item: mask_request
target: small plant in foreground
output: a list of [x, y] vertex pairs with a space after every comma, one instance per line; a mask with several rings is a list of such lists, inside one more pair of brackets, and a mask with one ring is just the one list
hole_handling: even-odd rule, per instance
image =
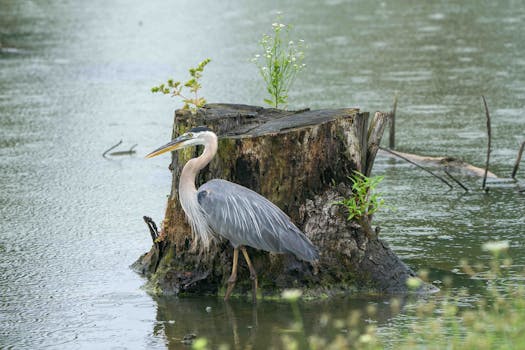
[[[184, 103], [183, 109], [189, 109], [193, 115], [196, 113], [197, 109], [202, 107], [206, 104], [206, 100], [198, 95], [199, 90], [201, 87], [199, 80], [202, 76], [204, 68], [211, 60], [208, 58], [200, 62], [197, 67], [189, 69], [190, 79], [183, 84], [179, 81], [175, 81], [171, 78], [167, 82], [151, 88], [152, 93], [158, 93], [169, 94], [172, 96], [177, 96], [181, 97]], [[183, 89], [185, 88], [189, 89], [190, 96], [183, 94]]]
[[346, 207], [348, 211], [348, 220], [356, 220], [363, 228], [369, 237], [373, 235], [371, 226], [370, 224], [372, 215], [384, 204], [384, 200], [379, 197], [379, 194], [374, 192], [375, 189], [379, 183], [383, 180], [383, 176], [368, 177], [358, 171], [354, 171], [354, 175], [348, 178], [353, 182], [352, 189], [353, 195], [335, 203]]
[[295, 80], [297, 73], [306, 68], [303, 62], [304, 56], [304, 40], [295, 41], [289, 39], [292, 26], [276, 22], [272, 24], [273, 35], [264, 34], [259, 44], [263, 50], [262, 54], [256, 54], [252, 60], [257, 66], [261, 75], [265, 82], [267, 91], [270, 95], [270, 99], [264, 99], [265, 102], [271, 106], [277, 108], [281, 105], [286, 106], [288, 99], [288, 92]]
[[[477, 301], [465, 291], [444, 290], [441, 296], [421, 298], [405, 305], [402, 319], [407, 321], [397, 325], [393, 322], [378, 326], [373, 324], [367, 325], [364, 331], [358, 328], [359, 320], [376, 318], [374, 310], [366, 310], [366, 314], [360, 314], [358, 310], [349, 315], [346, 321], [330, 320], [330, 316], [322, 323], [326, 325], [321, 332], [307, 336], [308, 347], [314, 349], [361, 349], [376, 350], [388, 348], [408, 350], [425, 349], [461, 349], [465, 350], [494, 349], [525, 349], [525, 289], [520, 282], [525, 275], [509, 278], [508, 270], [512, 265], [512, 260], [506, 255], [509, 245], [507, 241], [489, 242], [482, 247], [493, 255], [488, 271], [483, 265], [475, 269], [469, 266], [463, 266], [464, 272], [475, 278], [486, 280], [486, 295], [481, 297]], [[281, 343], [284, 349], [304, 348], [299, 346], [303, 333], [298, 332], [295, 337], [281, 335]], [[390, 302], [393, 314], [398, 314], [404, 302], [399, 298], [394, 297]], [[332, 327], [339, 331], [333, 339], [328, 339]]]

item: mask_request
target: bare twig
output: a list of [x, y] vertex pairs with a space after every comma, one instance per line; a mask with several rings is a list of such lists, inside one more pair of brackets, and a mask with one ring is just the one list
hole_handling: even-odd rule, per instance
[[454, 187], [448, 182], [445, 179], [422, 166], [399, 154], [398, 153], [388, 149], [381, 147], [378, 148], [380, 149], [396, 156], [406, 161], [427, 172], [433, 176], [437, 178], [444, 183], [451, 189]]
[[469, 191], [467, 187], [465, 186], [458, 180], [454, 177], [446, 170], [443, 171], [446, 173], [447, 177], [448, 176], [461, 187], [467, 192]]
[[105, 151], [102, 155], [105, 159], [106, 158], [106, 154], [110, 151], [114, 149], [120, 145], [121, 143], [122, 145], [122, 140], [119, 141], [119, 142]]
[[516, 161], [512, 172], [511, 178], [515, 179], [516, 174], [519, 168], [519, 163], [520, 165], [521, 160], [525, 147], [525, 141], [523, 141], [520, 147]]
[[491, 123], [490, 116], [488, 108], [485, 97], [483, 95], [482, 98], [484, 105], [486, 115], [487, 129], [488, 138], [487, 151], [485, 170], [482, 185], [482, 189], [485, 189], [488, 170], [491, 150]]

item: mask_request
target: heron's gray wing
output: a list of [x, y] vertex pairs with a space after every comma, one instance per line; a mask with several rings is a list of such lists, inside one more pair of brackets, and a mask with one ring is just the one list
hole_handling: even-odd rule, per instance
[[223, 180], [216, 179], [208, 182], [201, 186], [198, 191], [198, 202], [207, 214], [210, 227], [219, 235], [225, 237], [235, 246], [244, 245], [272, 252], [292, 253], [302, 260], [311, 261], [318, 259], [318, 254], [317, 250], [306, 236], [291, 222], [290, 218], [275, 205], [264, 197], [249, 189], [239, 185]]

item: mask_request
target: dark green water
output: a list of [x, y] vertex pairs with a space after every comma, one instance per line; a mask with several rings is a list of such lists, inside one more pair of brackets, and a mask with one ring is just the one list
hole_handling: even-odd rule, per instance
[[[387, 2], [371, 1], [290, 1], [285, 4], [275, 1], [152, 1], [54, 1], [0, 0], [0, 250], [0, 348], [110, 349], [180, 348], [183, 335], [193, 333], [210, 338], [213, 344], [228, 343], [234, 348], [278, 346], [279, 334], [289, 329], [294, 318], [288, 304], [265, 301], [254, 309], [248, 301], [237, 300], [228, 305], [217, 299], [154, 299], [139, 288], [145, 282], [127, 267], [151, 245], [141, 215], [161, 220], [171, 182], [167, 158], [143, 159], [143, 155], [169, 139], [175, 100], [150, 94], [149, 88], [170, 76], [184, 78], [187, 69], [208, 56], [213, 60], [204, 73], [204, 94], [210, 102], [261, 104], [265, 91], [250, 58], [256, 51], [261, 32], [268, 31], [278, 9], [309, 45], [306, 73], [297, 80], [290, 108], [358, 106], [367, 111], [388, 110], [396, 91], [399, 96], [397, 134], [399, 150], [430, 155], [451, 155], [482, 167], [485, 156], [485, 122], [480, 95], [486, 95], [493, 121], [492, 171], [508, 177], [520, 142], [525, 139], [525, 8], [521, 1], [490, 2], [486, 1]], [[466, 286], [473, 291], [469, 300], [475, 300], [483, 285], [459, 274], [459, 258], [485, 263], [489, 257], [480, 247], [487, 240], [510, 240], [514, 271], [521, 271], [525, 262], [525, 197], [510, 188], [495, 188], [489, 192], [452, 190], [405, 163], [379, 157], [374, 173], [385, 175], [380, 191], [396, 211], [385, 210], [376, 217], [384, 238], [405, 261], [416, 269], [429, 269], [434, 280], [453, 275], [456, 287]], [[348, 297], [302, 305], [306, 333], [317, 332], [325, 314], [344, 319], [352, 311], [376, 304], [379, 314], [361, 319], [363, 325], [372, 322], [387, 331], [407, 320], [403, 312], [392, 315], [386, 301], [363, 297]], [[102, 151], [123, 138], [125, 147], [138, 143], [136, 156], [102, 159]], [[481, 179], [460, 177], [471, 189], [480, 189]], [[525, 165], [517, 175], [525, 179]], [[523, 283], [515, 273], [514, 283]]]

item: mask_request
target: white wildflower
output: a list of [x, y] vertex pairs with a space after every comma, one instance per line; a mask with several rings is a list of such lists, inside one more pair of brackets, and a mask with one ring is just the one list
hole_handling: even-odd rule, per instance
[[287, 289], [282, 292], [282, 298], [286, 300], [294, 301], [298, 299], [302, 296], [302, 291], [298, 289]]
[[482, 249], [485, 251], [488, 251], [492, 253], [499, 253], [499, 252], [508, 250], [509, 246], [509, 241], [505, 240], [503, 241], [491, 241], [487, 242], [482, 245]]

